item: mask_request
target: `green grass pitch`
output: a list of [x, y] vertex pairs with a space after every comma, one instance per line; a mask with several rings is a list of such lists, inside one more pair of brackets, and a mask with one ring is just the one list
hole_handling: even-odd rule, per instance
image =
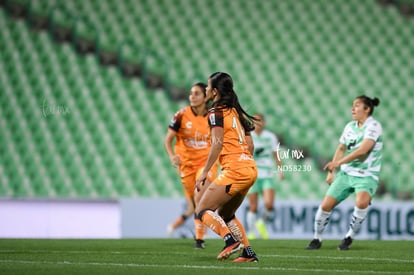
[[223, 241], [218, 239], [206, 239], [206, 249], [199, 250], [193, 249], [193, 241], [189, 239], [121, 239], [117, 240], [41, 239], [0, 239], [0, 274], [90, 274], [190, 274], [194, 275], [241, 274], [391, 274], [414, 274], [414, 241], [393, 241], [355, 240], [350, 251], [337, 251], [336, 247], [341, 240], [325, 240], [321, 249], [316, 251], [308, 251], [304, 249], [310, 240], [252, 240], [251, 244], [258, 254], [260, 262], [256, 263], [232, 263], [231, 259], [221, 262], [216, 260], [216, 256], [223, 247]]

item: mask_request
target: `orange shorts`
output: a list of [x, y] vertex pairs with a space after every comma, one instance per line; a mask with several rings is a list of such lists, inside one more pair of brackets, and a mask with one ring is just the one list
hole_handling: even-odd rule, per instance
[[[203, 168], [204, 167], [200, 167], [196, 172], [181, 178], [181, 181], [183, 185], [184, 193], [186, 197], [190, 198], [194, 197], [195, 188], [195, 184], [198, 176]], [[212, 167], [208, 173], [207, 178], [210, 182], [214, 181], [218, 174], [218, 163], [215, 163]]]
[[221, 172], [221, 174], [214, 180], [214, 184], [227, 186], [226, 191], [229, 195], [233, 196], [235, 194], [239, 193], [245, 196], [252, 185], [253, 185], [257, 177], [257, 169], [254, 165], [254, 167], [245, 167], [234, 170], [230, 170], [226, 169]]

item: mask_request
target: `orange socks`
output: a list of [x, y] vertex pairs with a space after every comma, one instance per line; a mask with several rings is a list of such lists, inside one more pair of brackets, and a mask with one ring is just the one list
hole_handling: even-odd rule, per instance
[[205, 211], [202, 217], [202, 219], [203, 223], [211, 229], [217, 234], [220, 235], [223, 239], [226, 235], [231, 234], [231, 233], [229, 229], [221, 217], [214, 212], [210, 210], [206, 210], [208, 211]]
[[195, 239], [198, 240], [202, 240], [204, 239], [205, 231], [205, 226], [200, 219], [194, 219], [195, 231]]
[[238, 218], [234, 217], [232, 220], [227, 223], [227, 225], [231, 232], [234, 237], [239, 241], [243, 243], [244, 247], [248, 247], [250, 245], [244, 228], [240, 221], [239, 222]]

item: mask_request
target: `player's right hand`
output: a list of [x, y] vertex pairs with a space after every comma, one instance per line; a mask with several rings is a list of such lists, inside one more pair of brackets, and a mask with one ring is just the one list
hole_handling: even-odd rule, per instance
[[204, 172], [204, 169], [198, 176], [196, 180], [195, 188], [198, 193], [201, 189], [203, 185], [204, 187], [205, 182], [207, 179], [207, 173]]
[[180, 156], [178, 155], [172, 155], [174, 156], [170, 157], [171, 164], [175, 167], [178, 168], [181, 163]]

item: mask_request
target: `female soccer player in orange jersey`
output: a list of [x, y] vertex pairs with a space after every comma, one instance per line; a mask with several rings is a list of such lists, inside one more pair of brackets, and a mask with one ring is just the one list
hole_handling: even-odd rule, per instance
[[[196, 83], [191, 89], [189, 97], [190, 105], [183, 108], [175, 114], [170, 123], [164, 142], [165, 149], [169, 156], [172, 165], [176, 168], [182, 182], [187, 204], [187, 210], [167, 228], [169, 234], [171, 235], [174, 230], [184, 223], [187, 218], [194, 214], [195, 204], [197, 199], [194, 192], [197, 172], [202, 168], [207, 158], [210, 147], [210, 131], [207, 120], [206, 91], [206, 85], [203, 83]], [[199, 219], [194, 218], [195, 230], [195, 248], [204, 248], [204, 243], [205, 227]], [[218, 165], [213, 165], [209, 172], [208, 179], [213, 180], [217, 175]], [[173, 144], [174, 138], [176, 142], [173, 150]]]
[[254, 128], [252, 121], [254, 118], [245, 112], [239, 103], [238, 98], [233, 88], [233, 79], [226, 73], [218, 72], [211, 75], [208, 80], [207, 93], [207, 98], [213, 101], [213, 108], [209, 110], [208, 118], [211, 131], [211, 147], [208, 158], [196, 184], [197, 190], [201, 189], [207, 178], [208, 172], [218, 159], [222, 168], [220, 175], [208, 185], [196, 206], [196, 216], [207, 226], [224, 239], [226, 245], [216, 258], [221, 261], [228, 258], [234, 253], [242, 251], [241, 255], [233, 262], [254, 262], [258, 261], [257, 255], [250, 246], [243, 226], [234, 214], [243, 201], [249, 189], [255, 181], [257, 176], [256, 164], [252, 156], [253, 142], [250, 133]]

